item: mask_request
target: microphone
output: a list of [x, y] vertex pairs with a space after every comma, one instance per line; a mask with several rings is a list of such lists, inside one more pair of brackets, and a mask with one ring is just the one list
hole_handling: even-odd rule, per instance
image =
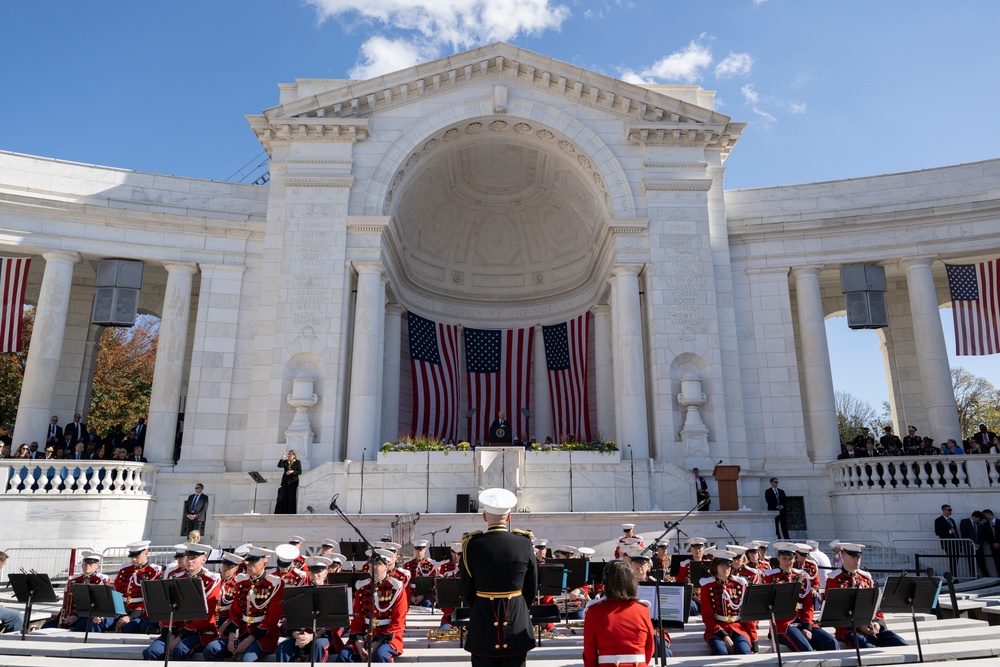
[[722, 522], [721, 520], [716, 522], [716, 527], [720, 529], [723, 529], [724, 527], [723, 520]]
[[313, 514], [315, 511], [313, 507], [314, 506], [308, 505], [306, 508], [308, 512], [308, 513]]
[[335, 494], [332, 498], [329, 507], [331, 511], [335, 511], [338, 509], [337, 504], [337, 499], [339, 498], [339, 494]]
[[450, 533], [451, 526], [448, 526], [445, 530], [444, 532], [447, 534], [448, 533]]

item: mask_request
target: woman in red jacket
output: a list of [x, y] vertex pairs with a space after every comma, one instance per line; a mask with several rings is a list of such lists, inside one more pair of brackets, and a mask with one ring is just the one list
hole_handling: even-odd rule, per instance
[[584, 644], [583, 657], [584, 667], [597, 667], [601, 665], [620, 665], [624, 667], [644, 667], [651, 661], [654, 651], [654, 634], [649, 607], [638, 599], [637, 580], [630, 566], [622, 561], [611, 561], [606, 564], [604, 571], [606, 597], [588, 603], [584, 624]]

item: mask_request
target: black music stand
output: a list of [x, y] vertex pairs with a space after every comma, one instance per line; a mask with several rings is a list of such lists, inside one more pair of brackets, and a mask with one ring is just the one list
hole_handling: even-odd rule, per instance
[[256, 504], [258, 487], [260, 484], [267, 483], [267, 479], [262, 476], [258, 471], [251, 471], [247, 474], [254, 482], [254, 497], [252, 510], [250, 514], [257, 514], [256, 509]]
[[310, 664], [315, 666], [315, 646], [317, 627], [326, 628], [335, 628], [348, 627], [350, 623], [353, 603], [351, 589], [343, 586], [301, 586], [284, 588], [284, 616], [287, 628], [291, 629], [311, 627], [314, 645], [310, 650]]
[[841, 627], [850, 626], [851, 630], [855, 635], [855, 647], [858, 666], [862, 667], [860, 648], [857, 638], [859, 625], [867, 625], [871, 623], [878, 608], [879, 588], [849, 589], [839, 588], [827, 589], [821, 610], [818, 625], [828, 627]]
[[18, 602], [25, 605], [24, 620], [21, 633], [21, 639], [24, 640], [31, 617], [32, 606], [34, 602], [60, 602], [54, 590], [48, 574], [21, 571], [21, 573], [12, 573], [8, 575], [9, 584], [13, 589]]
[[559, 561], [565, 566], [567, 574], [567, 581], [566, 588], [570, 590], [582, 587], [588, 582], [589, 576], [589, 560], [582, 558], [571, 558]]
[[91, 626], [90, 618], [94, 616], [114, 618], [126, 614], [123, 596], [110, 585], [72, 584], [71, 589], [75, 613], [78, 617], [87, 619], [84, 643], [87, 643]]
[[606, 561], [589, 561], [588, 569], [589, 581], [594, 584], [594, 589], [596, 592], [596, 585], [604, 582], [604, 570], [606, 565]]
[[708, 562], [702, 561], [692, 561], [688, 566], [690, 575], [691, 585], [695, 587], [700, 587], [700, 583], [702, 579], [710, 577], [711, 575]]
[[327, 586], [344, 586], [353, 590], [359, 580], [368, 577], [368, 573], [364, 572], [342, 571], [328, 574], [327, 581]]
[[880, 607], [883, 612], [898, 613], [911, 613], [918, 653], [919, 661], [924, 663], [917, 624], [916, 612], [929, 613], [933, 611], [936, 606], [942, 582], [940, 577], [909, 577], [905, 575], [889, 577], [882, 591], [882, 598]]
[[739, 618], [739, 622], [760, 621], [767, 620], [771, 622], [776, 654], [778, 659], [778, 667], [782, 665], [780, 638], [777, 631], [777, 618], [794, 618], [797, 607], [801, 583], [797, 581], [792, 583], [780, 584], [762, 584], [747, 586]]
[[358, 541], [340, 541], [341, 552], [348, 560], [352, 562], [352, 570], [354, 567], [353, 563], [357, 561], [368, 561], [367, 553], [368, 547], [364, 542]]
[[471, 610], [462, 596], [458, 578], [435, 578], [435, 594], [438, 607], [443, 609], [450, 608], [454, 610], [451, 616], [451, 625], [459, 628], [460, 649], [464, 647], [464, 638], [469, 620], [471, 616]]
[[441, 562], [450, 559], [450, 552], [451, 548], [450, 545], [429, 546], [429, 559], [437, 562]]
[[676, 577], [679, 571], [681, 564], [686, 560], [690, 559], [690, 554], [672, 554], [669, 569], [670, 575]]
[[413, 576], [410, 581], [410, 594], [425, 597], [433, 597], [435, 590], [435, 582], [436, 578], [432, 576]]
[[[209, 616], [204, 588], [200, 578], [183, 578], [160, 580], [144, 580], [141, 584], [147, 617], [151, 621], [166, 622], [169, 629], [175, 621], [206, 620]], [[168, 666], [170, 657], [169, 634], [168, 629], [164, 655], [164, 666]]]

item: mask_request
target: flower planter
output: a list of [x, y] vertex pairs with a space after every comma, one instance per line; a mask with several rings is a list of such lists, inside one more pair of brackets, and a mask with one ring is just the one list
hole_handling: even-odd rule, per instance
[[456, 465], [471, 464], [473, 460], [473, 451], [457, 451], [403, 452], [395, 451], [379, 452], [377, 462], [381, 464], [402, 465], [427, 465], [429, 459], [431, 466], [442, 465]]
[[603, 452], [581, 450], [583, 451], [526, 451], [526, 463], [531, 464], [552, 464], [567, 465], [571, 463], [575, 465], [584, 464], [618, 464], [622, 460], [620, 451]]

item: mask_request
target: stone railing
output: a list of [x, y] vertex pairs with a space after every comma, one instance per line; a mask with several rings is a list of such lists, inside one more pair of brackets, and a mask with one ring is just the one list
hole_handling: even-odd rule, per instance
[[41, 496], [47, 497], [68, 496], [135, 497], [151, 497], [154, 491], [157, 467], [153, 465], [126, 461], [66, 461], [5, 459], [0, 462], [0, 495]]
[[839, 460], [827, 464], [834, 493], [867, 493], [939, 490], [1000, 490], [1000, 455], [985, 455], [876, 457]]

